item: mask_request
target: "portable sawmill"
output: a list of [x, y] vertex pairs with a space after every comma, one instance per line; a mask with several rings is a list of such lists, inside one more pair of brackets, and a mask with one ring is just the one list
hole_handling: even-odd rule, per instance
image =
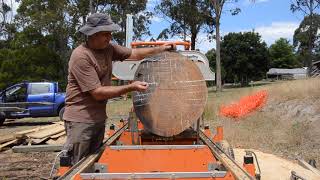
[[[260, 179], [260, 172], [256, 157], [253, 152], [248, 151], [243, 159], [243, 164], [238, 164], [234, 158], [233, 150], [223, 138], [223, 127], [217, 127], [213, 130], [206, 126], [202, 117], [207, 100], [208, 91], [205, 80], [214, 80], [214, 74], [210, 71], [208, 61], [204, 55], [197, 51], [189, 51], [190, 43], [186, 42], [176, 42], [177, 45], [184, 45], [185, 51], [169, 52], [146, 58], [137, 64], [133, 62], [126, 62], [130, 64], [117, 64], [123, 72], [127, 68], [126, 77], [120, 78], [130, 80], [128, 73], [132, 74], [132, 79], [146, 82], [150, 85], [146, 92], [134, 92], [132, 96], [134, 110], [129, 113], [128, 119], [122, 120], [116, 125], [112, 125], [106, 132], [108, 136], [103, 145], [96, 153], [90, 155], [71, 167], [68, 162], [62, 156], [58, 173], [59, 179], [153, 179], [210, 179], [221, 180], [248, 179]], [[149, 45], [160, 45], [165, 42], [132, 43], [132, 47], [137, 47]], [[114, 71], [115, 75], [121, 76], [121, 72]]]

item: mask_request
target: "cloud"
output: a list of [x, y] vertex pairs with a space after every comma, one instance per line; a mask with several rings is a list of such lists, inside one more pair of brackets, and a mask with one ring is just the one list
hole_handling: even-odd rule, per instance
[[245, 0], [243, 3], [243, 5], [247, 6], [248, 5], [261, 3], [265, 3], [271, 1], [269, 0]]
[[270, 45], [280, 38], [286, 38], [290, 40], [292, 40], [294, 33], [294, 31], [298, 28], [299, 24], [300, 23], [294, 22], [274, 22], [270, 24], [272, 25], [262, 26], [256, 27], [254, 30], [259, 33], [262, 37], [263, 40], [266, 41], [267, 44]]
[[213, 48], [216, 48], [216, 45], [215, 40], [210, 42], [209, 37], [208, 39], [207, 33], [199, 33], [197, 37], [196, 45], [196, 49], [198, 49], [201, 51], [199, 52], [205, 53], [209, 50]]
[[163, 21], [163, 19], [157, 16], [152, 16], [151, 20], [153, 24], [154, 23], [158, 23]]
[[[291, 41], [292, 42], [294, 31], [298, 28], [299, 24], [298, 22], [274, 22], [268, 25], [258, 26], [253, 30], [256, 32], [260, 34], [263, 41], [265, 41], [269, 47], [273, 43], [280, 38], [285, 38]], [[208, 38], [206, 33], [199, 33], [197, 39], [196, 45], [196, 49], [199, 49], [202, 53], [206, 53], [209, 49], [216, 48], [216, 44], [215, 41], [210, 42]], [[252, 31], [252, 29], [245, 29], [247, 30], [233, 31], [236, 32], [245, 32]], [[230, 32], [221, 32], [221, 37], [222, 37]]]

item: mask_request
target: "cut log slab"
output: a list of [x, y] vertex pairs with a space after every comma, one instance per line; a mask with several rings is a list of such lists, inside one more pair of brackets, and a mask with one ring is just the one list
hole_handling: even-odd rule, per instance
[[45, 138], [37, 139], [27, 139], [28, 144], [33, 144], [34, 145], [41, 144], [45, 142], [51, 138], [49, 137], [43, 137]]
[[14, 140], [15, 139], [16, 139], [14, 135], [6, 135], [0, 138], [0, 144], [10, 141]]
[[0, 145], [0, 151], [7, 146], [17, 143], [19, 140], [17, 139], [13, 139], [15, 140], [12, 140]]
[[65, 135], [66, 133], [67, 132], [63, 131], [59, 133], [51, 136], [50, 138], [52, 139], [56, 139], [60, 137]]
[[32, 145], [30, 146], [16, 146], [12, 147], [12, 151], [15, 153], [19, 153], [36, 152], [52, 152], [61, 151], [63, 147], [63, 145]]
[[29, 133], [35, 132], [40, 130], [40, 127], [36, 127], [38, 128], [35, 128], [27, 130], [22, 131], [15, 133], [15, 137], [18, 138], [23, 138]]
[[64, 126], [57, 124], [55, 126], [48, 128], [43, 129], [37, 132], [31, 133], [27, 135], [29, 138], [36, 139], [41, 139], [52, 136], [53, 135], [63, 132], [65, 130]]

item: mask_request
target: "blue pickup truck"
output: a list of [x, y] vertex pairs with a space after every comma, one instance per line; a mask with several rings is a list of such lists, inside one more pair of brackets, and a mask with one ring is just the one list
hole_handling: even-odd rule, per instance
[[[62, 117], [64, 111], [65, 101], [65, 93], [60, 93], [59, 91], [58, 82], [24, 82], [22, 83], [16, 84], [5, 89], [0, 92], [0, 126], [7, 118], [14, 119], [28, 117], [47, 117], [58, 116]], [[23, 111], [19, 111], [19, 108], [23, 109]], [[16, 107], [11, 106], [14, 104]]]

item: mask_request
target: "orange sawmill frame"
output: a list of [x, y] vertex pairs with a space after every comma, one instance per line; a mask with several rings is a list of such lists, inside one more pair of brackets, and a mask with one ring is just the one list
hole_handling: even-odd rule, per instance
[[184, 46], [185, 51], [186, 50], [189, 50], [191, 45], [191, 43], [190, 42], [182, 41], [153, 41], [155, 42], [152, 41], [148, 42], [132, 42], [131, 45], [132, 48], [136, 48], [140, 46], [158, 46], [169, 43], [172, 44], [176, 45], [180, 45]]

